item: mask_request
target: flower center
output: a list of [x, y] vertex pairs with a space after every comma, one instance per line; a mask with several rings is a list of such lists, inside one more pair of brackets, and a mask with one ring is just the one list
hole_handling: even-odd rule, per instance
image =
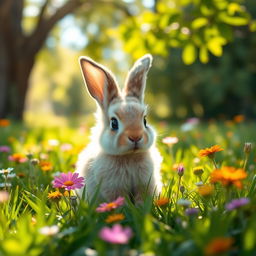
[[107, 204], [106, 208], [111, 209], [117, 207], [117, 204], [115, 202], [111, 202]]
[[74, 185], [74, 182], [69, 180], [67, 182], [66, 180], [63, 184], [66, 186], [70, 186]]

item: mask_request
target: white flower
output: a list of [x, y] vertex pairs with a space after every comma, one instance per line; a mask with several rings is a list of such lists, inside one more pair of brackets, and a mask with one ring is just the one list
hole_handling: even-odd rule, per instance
[[189, 200], [183, 199], [179, 199], [177, 202], [178, 205], [181, 205], [187, 207], [191, 205], [191, 202]]
[[52, 139], [48, 140], [48, 145], [53, 147], [56, 146], [57, 146], [61, 143], [56, 139]]
[[0, 183], [0, 188], [9, 187], [13, 186], [12, 185], [11, 183]]
[[52, 236], [58, 233], [59, 231], [59, 227], [56, 225], [52, 225], [54, 226], [46, 226], [39, 229], [39, 232], [44, 235], [51, 236]]
[[13, 171], [13, 168], [9, 168], [5, 169], [1, 169], [0, 171], [0, 174], [8, 175], [9, 174]]

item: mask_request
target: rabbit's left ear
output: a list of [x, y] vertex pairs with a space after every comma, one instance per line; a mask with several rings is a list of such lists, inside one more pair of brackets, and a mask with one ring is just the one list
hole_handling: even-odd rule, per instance
[[142, 103], [144, 99], [144, 92], [146, 84], [146, 79], [148, 71], [151, 66], [152, 60], [152, 56], [149, 54], [147, 54], [142, 57], [136, 61], [134, 65], [128, 74], [125, 84], [124, 91], [126, 96], [135, 97], [141, 101]]

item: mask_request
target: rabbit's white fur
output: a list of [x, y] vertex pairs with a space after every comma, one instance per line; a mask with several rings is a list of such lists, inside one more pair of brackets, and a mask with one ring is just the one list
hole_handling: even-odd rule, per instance
[[[99, 191], [100, 197], [109, 200], [113, 200], [122, 195], [132, 195], [136, 201], [141, 201], [143, 193], [146, 192], [151, 195], [160, 193], [162, 186], [160, 172], [160, 166], [163, 159], [155, 146], [155, 133], [149, 125], [145, 125], [144, 120], [146, 113], [146, 107], [143, 102], [145, 83], [147, 72], [150, 67], [152, 58], [151, 55], [146, 55], [137, 61], [129, 73], [126, 82], [124, 90], [121, 93], [111, 72], [89, 58], [85, 57], [80, 58], [81, 67], [85, 82], [89, 92], [93, 98], [97, 101], [100, 107], [96, 115], [97, 121], [96, 125], [91, 132], [91, 143], [80, 153], [77, 165], [77, 172], [81, 175], [85, 177], [86, 189], [86, 194], [89, 201], [93, 197], [99, 186]], [[111, 118], [115, 118], [118, 123], [118, 129], [112, 129], [111, 124]]]

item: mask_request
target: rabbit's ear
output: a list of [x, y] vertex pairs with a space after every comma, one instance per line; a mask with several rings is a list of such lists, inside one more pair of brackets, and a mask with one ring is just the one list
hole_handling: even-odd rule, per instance
[[143, 102], [144, 96], [144, 89], [145, 91], [147, 73], [149, 69], [151, 66], [152, 60], [152, 56], [149, 54], [147, 54], [142, 57], [136, 61], [134, 65], [128, 74], [125, 85], [124, 90], [126, 96], [136, 97], [137, 98], [142, 102]]
[[96, 99], [99, 104], [103, 109], [107, 107], [112, 100], [120, 95], [118, 87], [114, 77], [109, 70], [105, 67], [97, 63], [91, 59], [87, 57], [82, 56], [79, 60], [80, 60], [80, 64], [85, 83], [87, 86], [89, 92], [94, 99]]

